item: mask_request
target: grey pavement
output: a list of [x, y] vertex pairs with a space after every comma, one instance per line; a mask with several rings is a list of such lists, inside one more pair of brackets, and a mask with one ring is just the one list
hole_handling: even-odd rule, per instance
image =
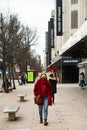
[[[16, 90], [11, 91], [13, 92], [7, 93], [1, 92], [0, 95], [0, 130], [87, 130], [87, 88], [86, 88], [83, 90], [80, 89], [78, 85], [79, 84], [58, 84], [57, 87], [57, 93], [55, 96], [55, 104], [51, 106], [49, 106], [48, 122], [49, 122], [48, 126], [44, 126], [44, 125], [39, 123], [38, 110], [38, 106], [34, 104], [33, 97], [34, 97], [33, 92], [33, 88], [34, 84], [28, 84], [19, 86], [17, 82], [16, 83]], [[8, 119], [8, 115], [7, 113], [3, 113], [3, 110], [8, 106], [13, 106], [11, 105], [16, 105], [20, 106], [20, 108], [18, 112], [16, 114], [16, 119], [15, 121], [11, 121]], [[20, 100], [18, 96], [16, 96], [20, 93], [26, 93], [25, 101], [24, 102], [20, 102]]]

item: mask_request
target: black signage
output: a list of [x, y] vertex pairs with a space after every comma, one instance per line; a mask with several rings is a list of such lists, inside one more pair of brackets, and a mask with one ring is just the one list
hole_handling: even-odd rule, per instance
[[51, 39], [51, 48], [54, 48], [54, 19], [52, 18], [50, 18], [50, 33], [51, 37], [50, 35]]
[[50, 18], [50, 21], [48, 23], [48, 36], [50, 48], [54, 48], [54, 19], [52, 18]]
[[71, 59], [63, 59], [62, 62], [63, 65], [76, 65], [81, 61], [78, 59], [73, 58]]
[[62, 36], [62, 0], [56, 0], [56, 32], [57, 36]]

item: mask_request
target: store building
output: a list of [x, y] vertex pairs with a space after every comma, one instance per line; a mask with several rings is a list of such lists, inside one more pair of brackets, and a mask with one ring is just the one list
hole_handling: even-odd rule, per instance
[[51, 53], [52, 57], [51, 62], [48, 67], [46, 68], [51, 70], [56, 65], [56, 71], [58, 71], [60, 75], [62, 84], [63, 83], [77, 83], [79, 79], [79, 72], [78, 63], [85, 61], [87, 57], [87, 35], [87, 20], [86, 22], [87, 16], [87, 0], [54, 0], [55, 4], [54, 11], [55, 9], [54, 22], [54, 53], [52, 50]]

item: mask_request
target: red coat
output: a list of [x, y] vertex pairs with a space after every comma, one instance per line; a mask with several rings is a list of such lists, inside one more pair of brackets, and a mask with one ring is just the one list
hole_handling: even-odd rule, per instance
[[48, 97], [48, 105], [52, 105], [52, 94], [51, 85], [48, 80], [39, 79], [35, 84], [34, 87], [34, 91], [33, 89], [34, 93], [35, 96], [40, 95], [43, 97]]

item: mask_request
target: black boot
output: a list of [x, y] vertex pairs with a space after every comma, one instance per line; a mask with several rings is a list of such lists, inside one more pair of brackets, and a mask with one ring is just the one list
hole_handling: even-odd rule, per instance
[[47, 119], [44, 119], [44, 125], [47, 126], [48, 124]]
[[43, 118], [41, 116], [40, 121], [40, 123], [43, 123]]

